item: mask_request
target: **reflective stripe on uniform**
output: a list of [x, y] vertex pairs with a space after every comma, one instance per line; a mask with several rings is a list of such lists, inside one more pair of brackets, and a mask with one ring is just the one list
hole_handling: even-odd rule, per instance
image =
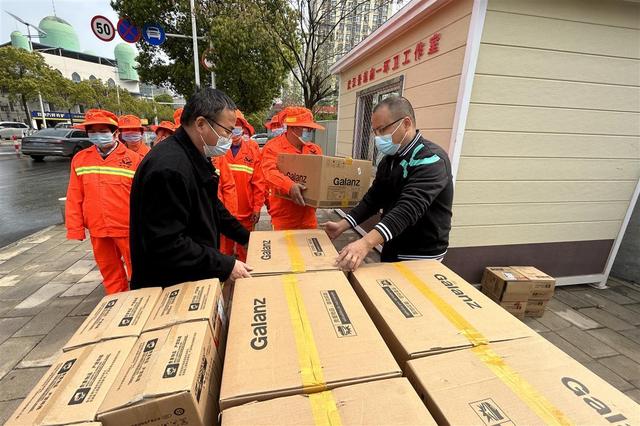
[[79, 167], [75, 168], [76, 175], [96, 174], [100, 174], [120, 176], [133, 178], [136, 171], [127, 169], [113, 167], [101, 166], [88, 166], [86, 167]]
[[238, 164], [229, 163], [229, 168], [234, 171], [239, 171], [244, 172], [249, 174], [253, 174], [254, 172], [254, 168], [252, 167], [247, 166]]

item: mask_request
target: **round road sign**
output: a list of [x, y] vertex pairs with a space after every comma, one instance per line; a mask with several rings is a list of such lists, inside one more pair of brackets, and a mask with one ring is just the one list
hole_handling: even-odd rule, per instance
[[117, 29], [118, 33], [125, 42], [132, 43], [136, 43], [141, 37], [141, 32], [139, 28], [131, 21], [127, 18], [121, 18], [117, 24]]
[[159, 24], [155, 23], [148, 23], [143, 26], [142, 32], [142, 36], [146, 42], [151, 45], [158, 46], [164, 43], [166, 39], [166, 35], [164, 30]]
[[213, 60], [214, 50], [211, 48], [209, 48], [205, 50], [201, 56], [201, 60], [200, 62], [203, 67], [208, 71], [213, 72], [215, 69], [215, 64]]
[[115, 29], [113, 25], [109, 19], [101, 15], [97, 15], [92, 18], [91, 23], [91, 27], [93, 32], [99, 39], [103, 41], [108, 42], [114, 39], [116, 33]]

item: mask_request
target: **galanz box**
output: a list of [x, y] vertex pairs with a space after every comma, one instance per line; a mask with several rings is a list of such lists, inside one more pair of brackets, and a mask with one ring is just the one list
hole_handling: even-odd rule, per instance
[[410, 426], [436, 426], [435, 422], [406, 378], [393, 378], [341, 387], [318, 394], [306, 395], [298, 395], [234, 407], [224, 411], [222, 415], [222, 426], [231, 426], [262, 425], [297, 426], [324, 424], [322, 420], [335, 419], [336, 422], [327, 424], [360, 426], [379, 425]]
[[216, 341], [220, 338], [221, 331], [226, 325], [226, 318], [224, 312], [224, 304], [221, 287], [218, 279], [204, 280], [184, 283], [165, 288], [162, 293], [144, 328], [144, 332], [152, 330], [171, 326], [180, 323], [196, 321], [209, 321]]
[[640, 424], [640, 406], [592, 372], [540, 337], [534, 337], [514, 341], [497, 343], [409, 361], [407, 376], [423, 399], [438, 423], [442, 425], [534, 425], [545, 424], [604, 425], [625, 425]]
[[63, 347], [64, 351], [85, 345], [116, 338], [132, 336], [137, 337], [141, 334], [146, 323], [162, 292], [162, 288], [154, 287], [112, 294], [104, 297], [98, 304], [76, 332]]
[[[373, 166], [370, 160], [354, 160], [350, 158], [344, 158], [315, 155], [285, 154], [280, 153], [278, 157], [278, 169], [295, 182], [307, 187], [303, 194], [306, 205], [314, 207], [329, 208], [349, 207], [357, 205], [370, 186]], [[277, 195], [283, 198], [289, 198], [288, 194], [276, 192]]]
[[62, 354], [24, 400], [13, 415], [8, 421], [7, 425], [61, 425], [90, 422], [94, 421], [98, 409], [108, 392], [136, 340], [134, 336], [107, 341], [71, 350]]
[[350, 384], [400, 376], [401, 371], [343, 273], [336, 271], [241, 279], [236, 282], [220, 399], [222, 409], [257, 400], [266, 400], [283, 396], [316, 392]]
[[254, 268], [251, 274], [255, 276], [328, 270], [338, 270], [334, 263], [338, 253], [324, 230], [315, 229], [307, 230], [267, 231], [251, 231], [248, 249], [247, 264]]
[[205, 320], [175, 325], [171, 327], [143, 333], [136, 343], [99, 410], [98, 418], [104, 426], [162, 425], [171, 424], [208, 425], [214, 424], [218, 412], [217, 405], [221, 366], [217, 361], [217, 351], [213, 341], [209, 324]]
[[402, 365], [406, 360], [468, 347], [483, 341], [495, 342], [511, 340], [535, 335], [534, 331], [507, 313], [494, 302], [441, 263], [427, 260], [419, 261], [365, 265], [352, 274], [352, 284], [397, 360]]

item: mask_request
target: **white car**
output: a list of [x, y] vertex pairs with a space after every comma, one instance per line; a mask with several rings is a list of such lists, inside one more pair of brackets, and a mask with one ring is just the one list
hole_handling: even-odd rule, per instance
[[30, 133], [30, 128], [26, 124], [19, 122], [0, 122], [0, 139], [12, 139], [15, 135], [19, 140], [26, 136]]

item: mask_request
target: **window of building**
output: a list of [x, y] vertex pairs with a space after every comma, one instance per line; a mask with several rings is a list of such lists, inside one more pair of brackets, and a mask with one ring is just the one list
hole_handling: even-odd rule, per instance
[[90, 75], [89, 78], [89, 80], [97, 80], [97, 79], [94, 75]]
[[80, 82], [81, 80], [81, 79], [80, 75], [76, 72], [73, 72], [71, 76], [71, 80], [74, 82]]

